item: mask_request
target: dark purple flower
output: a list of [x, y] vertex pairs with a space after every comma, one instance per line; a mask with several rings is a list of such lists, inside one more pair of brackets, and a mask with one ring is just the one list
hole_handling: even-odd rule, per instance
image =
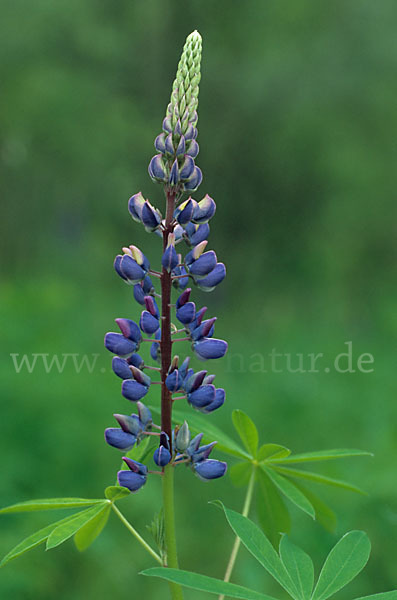
[[194, 464], [194, 469], [196, 474], [201, 480], [205, 481], [218, 478], [223, 476], [226, 472], [228, 463], [212, 459], [208, 459], [201, 462]]

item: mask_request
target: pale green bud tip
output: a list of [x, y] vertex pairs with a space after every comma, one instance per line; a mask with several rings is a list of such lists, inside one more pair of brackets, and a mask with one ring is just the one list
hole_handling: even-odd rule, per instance
[[182, 52], [172, 89], [171, 100], [167, 110], [167, 115], [171, 120], [171, 129], [174, 134], [177, 122], [180, 119], [182, 133], [186, 132], [189, 123], [195, 124], [197, 120], [197, 110], [199, 89], [202, 40], [201, 36], [197, 31], [193, 31], [186, 39]]
[[194, 43], [199, 42], [201, 45], [202, 39], [202, 38], [200, 34], [197, 30], [195, 30], [187, 36], [186, 41], [186, 43]]

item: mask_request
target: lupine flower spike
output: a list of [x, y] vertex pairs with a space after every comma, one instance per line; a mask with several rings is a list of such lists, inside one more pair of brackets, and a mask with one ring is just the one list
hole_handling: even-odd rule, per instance
[[[154, 143], [157, 154], [151, 159], [148, 169], [151, 180], [163, 186], [166, 198], [164, 210], [157, 208], [139, 191], [128, 200], [128, 210], [133, 220], [164, 241], [157, 265], [152, 266], [142, 250], [133, 244], [127, 244], [115, 258], [114, 269], [123, 281], [133, 286], [133, 297], [140, 307], [140, 315], [135, 314], [135, 320], [117, 317], [116, 322], [120, 331], [107, 333], [105, 337], [105, 347], [114, 354], [111, 367], [121, 382], [121, 396], [135, 404], [138, 414], [113, 414], [119, 427], [108, 427], [105, 432], [105, 440], [110, 446], [127, 453], [150, 435], [157, 444], [152, 460], [163, 472], [171, 466], [186, 465], [203, 481], [219, 478], [227, 471], [226, 463], [208, 458], [216, 442], [200, 446], [203, 433], [192, 438], [187, 421], [171, 429], [172, 404], [180, 398], [195, 410], [208, 414], [220, 408], [225, 400], [225, 390], [214, 386], [214, 376], [203, 370], [196, 370], [190, 366], [190, 356], [179, 358], [182, 348], [179, 343], [189, 342], [194, 356], [201, 360], [222, 358], [227, 350], [227, 342], [214, 338], [216, 317], [204, 318], [208, 307], [198, 307], [191, 298], [193, 286], [205, 291], [212, 291], [225, 278], [226, 270], [213, 249], [208, 248], [209, 222], [216, 212], [216, 203], [208, 193], [196, 201], [191, 195], [202, 183], [202, 173], [196, 162], [199, 151], [197, 140], [198, 104], [201, 52], [201, 36], [195, 31], [186, 39], [162, 128]], [[118, 472], [118, 482], [132, 492], [138, 491], [146, 482], [149, 471], [147, 465], [134, 461], [126, 455], [123, 459], [129, 469]], [[161, 383], [161, 424], [154, 424], [149, 410], [141, 401], [150, 393], [154, 383]], [[156, 371], [160, 371], [159, 381], [155, 381]], [[155, 299], [161, 297], [161, 309]], [[178, 356], [174, 350], [178, 344]]]

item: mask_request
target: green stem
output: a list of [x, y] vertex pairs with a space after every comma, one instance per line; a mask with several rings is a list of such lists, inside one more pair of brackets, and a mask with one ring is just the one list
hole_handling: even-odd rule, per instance
[[[248, 516], [252, 500], [255, 483], [256, 467], [257, 466], [253, 465], [252, 471], [248, 486], [243, 508], [242, 515], [246, 517]], [[240, 538], [237, 536], [234, 543], [227, 567], [225, 572], [224, 581], [229, 582], [232, 574], [241, 542]], [[225, 595], [221, 594], [217, 600], [224, 600]]]
[[161, 558], [147, 543], [134, 528], [119, 510], [112, 502], [112, 508], [122, 522], [126, 527], [134, 536], [151, 556], [158, 562], [162, 565], [163, 564]]
[[[163, 499], [164, 520], [166, 549], [167, 553], [166, 564], [163, 565], [165, 566], [179, 569], [178, 563], [176, 542], [175, 527], [174, 498], [174, 470], [171, 465], [167, 465], [164, 469], [164, 476], [162, 477]], [[174, 583], [169, 583], [172, 600], [183, 600], [183, 594], [181, 586]]]

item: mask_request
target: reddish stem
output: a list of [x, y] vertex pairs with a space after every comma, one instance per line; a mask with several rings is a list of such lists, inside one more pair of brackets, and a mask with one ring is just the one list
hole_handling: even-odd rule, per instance
[[[165, 385], [165, 381], [171, 363], [172, 353], [171, 328], [170, 306], [171, 300], [171, 292], [172, 280], [171, 275], [163, 266], [161, 276], [162, 311], [161, 326], [161, 380], [162, 384], [161, 401], [161, 429], [168, 435], [170, 446], [172, 442], [172, 434], [171, 436], [172, 424], [171, 420], [172, 414], [172, 395]], [[168, 240], [168, 235], [173, 232], [174, 227], [173, 220], [173, 216], [175, 205], [175, 191], [169, 188], [165, 190], [166, 196], [166, 215], [163, 233], [163, 250], [165, 250]]]

